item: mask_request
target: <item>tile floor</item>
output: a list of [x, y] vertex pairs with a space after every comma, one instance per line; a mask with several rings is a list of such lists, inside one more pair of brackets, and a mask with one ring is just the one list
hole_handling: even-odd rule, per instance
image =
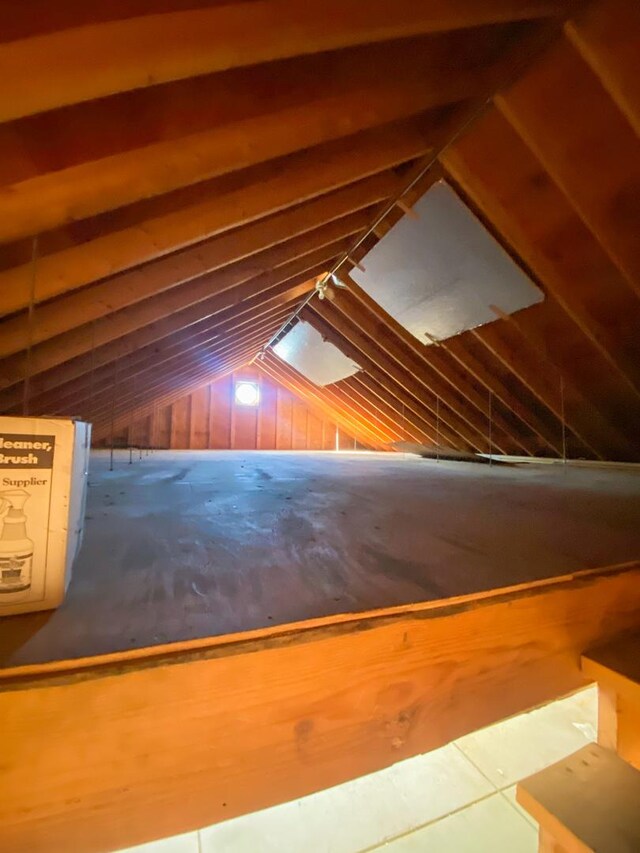
[[377, 850], [382, 853], [537, 853], [537, 828], [515, 801], [515, 782], [575, 751], [595, 739], [597, 706], [595, 686], [552, 704], [469, 735], [438, 750], [402, 762], [382, 771], [289, 803], [182, 835], [131, 848], [126, 853], [329, 853], [360, 853]]

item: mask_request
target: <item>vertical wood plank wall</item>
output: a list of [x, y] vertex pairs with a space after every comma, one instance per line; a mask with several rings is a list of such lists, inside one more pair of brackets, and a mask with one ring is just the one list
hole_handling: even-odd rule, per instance
[[[168, 406], [161, 407], [151, 416], [135, 422], [115, 437], [117, 445], [136, 445], [178, 449], [336, 450], [336, 424], [310, 408], [305, 402], [254, 368], [248, 367], [201, 388]], [[259, 407], [238, 406], [234, 400], [235, 384], [242, 380], [257, 382], [261, 391]], [[338, 432], [338, 449], [362, 449], [361, 445], [341, 427]]]

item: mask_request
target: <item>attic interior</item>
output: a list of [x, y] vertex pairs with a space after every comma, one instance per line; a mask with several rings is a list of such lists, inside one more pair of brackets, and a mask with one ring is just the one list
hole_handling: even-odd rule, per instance
[[[318, 791], [446, 744], [463, 734], [566, 695], [603, 674], [581, 665], [581, 656], [640, 631], [640, 8], [634, 0], [371, 0], [306, 0], [113, 0], [105, 4], [0, 1], [0, 520], [0, 722], [9, 733], [0, 820], [9, 850], [113, 850], [200, 827]], [[625, 734], [603, 742], [627, 763], [640, 767], [638, 740]], [[640, 724], [639, 673], [623, 675], [634, 686], [631, 718]], [[28, 553], [33, 577], [25, 584], [15, 541]], [[37, 513], [67, 512], [36, 535]], [[51, 549], [59, 544], [62, 569], [55, 580]], [[74, 434], [63, 472], [64, 428]], [[39, 580], [38, 547], [49, 556]]]

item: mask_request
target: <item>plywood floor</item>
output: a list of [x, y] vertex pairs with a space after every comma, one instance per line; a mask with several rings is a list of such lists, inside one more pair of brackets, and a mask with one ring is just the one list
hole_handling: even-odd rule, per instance
[[506, 467], [429, 461], [410, 456], [359, 453], [159, 452], [127, 465], [128, 454], [120, 450], [113, 473], [108, 470], [108, 455], [96, 453], [92, 459], [84, 543], [64, 605], [54, 612], [0, 619], [0, 666], [9, 666], [104, 653], [185, 639], [230, 633], [335, 614], [454, 596], [640, 558], [640, 473], [630, 470], [569, 468], [542, 465]]

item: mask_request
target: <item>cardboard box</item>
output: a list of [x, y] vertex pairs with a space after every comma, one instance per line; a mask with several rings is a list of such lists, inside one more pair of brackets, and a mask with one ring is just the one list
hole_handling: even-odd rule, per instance
[[81, 545], [85, 510], [91, 430], [91, 424], [68, 419], [0, 417], [0, 616], [55, 608], [62, 602], [70, 579], [73, 563]]

